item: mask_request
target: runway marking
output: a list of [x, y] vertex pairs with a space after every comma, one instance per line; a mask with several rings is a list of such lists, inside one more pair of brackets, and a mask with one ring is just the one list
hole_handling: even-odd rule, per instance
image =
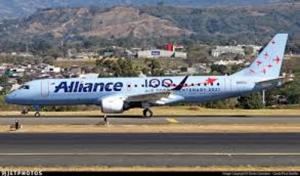
[[132, 153], [128, 152], [122, 153], [102, 153], [94, 152], [82, 153], [78, 152], [80, 153], [0, 153], [0, 156], [300, 156], [300, 153]]
[[167, 118], [166, 120], [170, 123], [179, 123], [179, 121], [175, 120], [177, 119], [171, 118]]

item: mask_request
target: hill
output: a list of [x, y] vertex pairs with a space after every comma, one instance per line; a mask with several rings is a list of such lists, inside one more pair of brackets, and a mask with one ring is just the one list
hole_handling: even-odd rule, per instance
[[160, 18], [167, 19], [174, 22], [178, 26], [194, 32], [195, 33], [191, 37], [196, 40], [217, 43], [224, 41], [227, 42], [229, 41], [241, 43], [262, 43], [266, 42], [275, 34], [280, 32], [289, 33], [291, 39], [296, 40], [300, 40], [300, 3], [296, 3], [292, 4], [265, 5], [263, 6], [229, 7], [197, 8], [160, 7], [158, 8], [148, 7], [143, 8], [144, 12], [151, 14]]
[[217, 6], [222, 5], [229, 6], [236, 5], [234, 6], [245, 5], [258, 5], [274, 3], [279, 2], [285, 0], [242, 0], [244, 1], [236, 0], [184, 0], [125, 0], [127, 1], [121, 0], [109, 0], [105, 1], [99, 0], [25, 0], [27, 1], [21, 0], [0, 0], [0, 20], [5, 19], [12, 19], [25, 17], [31, 15], [39, 9], [49, 8], [66, 7], [90, 7], [88, 6], [97, 7], [106, 7], [127, 5], [134, 6], [139, 6], [148, 5], [146, 6], [152, 5], [151, 6], [159, 4], [164, 5], [198, 7], [206, 7]]
[[13, 30], [12, 35], [21, 37], [25, 35], [31, 36], [50, 35], [56, 38], [62, 38], [71, 35], [90, 37], [96, 36], [101, 38], [110, 39], [122, 38], [131, 36], [137, 38], [147, 38], [154, 37], [152, 38], [165, 37], [177, 37], [191, 34], [191, 32], [187, 30], [179, 28], [170, 21], [166, 19], [162, 19], [142, 12], [139, 9], [130, 7], [115, 7], [107, 9], [77, 8], [68, 8], [50, 9], [40, 10], [28, 18], [17, 22], [17, 27]]
[[99, 8], [95, 7], [91, 8], [84, 7], [78, 8], [57, 8], [40, 10], [28, 17], [20, 20], [7, 20], [0, 24], [0, 50], [9, 51], [24, 49], [29, 44], [31, 48], [37, 48], [41, 50], [53, 47], [58, 47], [63, 42], [65, 47], [85, 48], [114, 45], [125, 46], [139, 46], [137, 47], [159, 45], [165, 42], [172, 41], [179, 42], [186, 45], [197, 43], [226, 45], [224, 44], [257, 44], [261, 45], [270, 40], [273, 35], [280, 32], [289, 33], [290, 37], [289, 42], [289, 50], [300, 52], [300, 3], [285, 3], [260, 6], [226, 7], [220, 7], [198, 8], [165, 6], [123, 7]]

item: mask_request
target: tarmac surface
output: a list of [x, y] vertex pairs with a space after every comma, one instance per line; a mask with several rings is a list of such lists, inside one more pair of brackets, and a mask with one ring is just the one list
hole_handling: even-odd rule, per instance
[[[190, 116], [184, 117], [180, 116], [160, 117], [146, 118], [142, 118], [139, 116], [112, 116], [108, 118], [111, 124], [125, 124], [141, 124], [145, 125], [158, 124], [167, 124], [171, 122], [187, 124], [271, 124], [285, 124], [289, 123], [291, 124], [300, 123], [300, 117], [292, 116], [281, 117], [275, 116], [267, 116], [262, 117], [256, 116], [203, 116]], [[11, 125], [17, 120], [22, 124], [38, 124], [43, 125], [52, 124], [83, 125], [91, 125], [96, 124], [103, 121], [103, 117], [93, 116], [87, 117], [41, 117], [37, 118], [33, 117], [0, 117], [0, 125]]]
[[106, 166], [189, 166], [224, 166], [228, 165], [235, 166], [296, 166], [300, 166], [300, 133], [274, 133], [266, 134], [254, 133], [248, 134], [234, 133], [224, 134], [220, 133], [216, 134], [186, 134], [174, 133], [170, 134], [166, 133], [154, 134], [94, 134], [41, 134], [19, 133], [10, 133], [6, 134], [0, 134], [0, 166], [86, 166], [93, 166], [97, 165]]

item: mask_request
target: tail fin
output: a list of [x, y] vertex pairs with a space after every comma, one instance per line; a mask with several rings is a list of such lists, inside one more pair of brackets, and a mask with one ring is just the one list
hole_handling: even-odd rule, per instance
[[284, 54], [288, 37], [288, 34], [276, 34], [275, 36], [268, 44], [259, 54], [258, 56], [250, 66], [232, 75], [235, 76], [255, 76], [268, 77], [272, 77], [274, 78], [279, 77], [283, 61]]

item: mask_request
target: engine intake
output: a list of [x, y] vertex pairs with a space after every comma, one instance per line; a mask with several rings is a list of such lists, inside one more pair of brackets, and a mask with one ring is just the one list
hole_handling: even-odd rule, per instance
[[122, 113], [124, 110], [124, 102], [121, 97], [108, 97], [103, 99], [102, 100], [101, 105], [101, 109], [103, 113]]

